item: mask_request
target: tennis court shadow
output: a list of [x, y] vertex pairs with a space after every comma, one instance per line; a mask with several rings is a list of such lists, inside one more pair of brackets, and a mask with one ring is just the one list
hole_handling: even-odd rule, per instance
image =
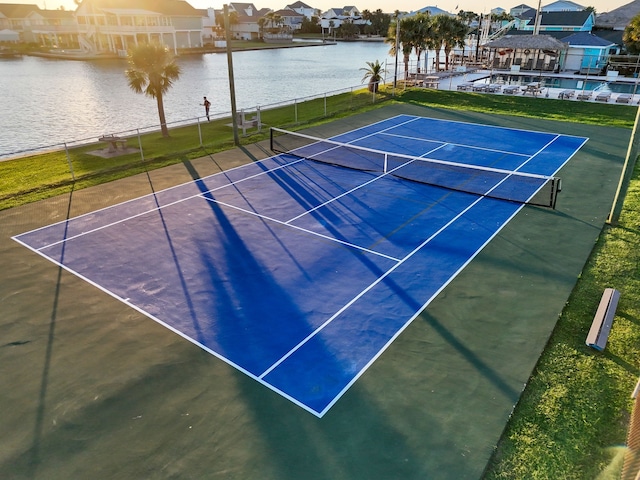
[[[56, 274], [55, 287], [52, 300], [51, 313], [49, 320], [49, 326], [44, 356], [39, 393], [34, 424], [32, 447], [27, 454], [25, 472], [32, 477], [36, 476], [37, 468], [41, 460], [41, 455], [45, 425], [45, 415], [47, 404], [47, 393], [52, 359], [54, 352], [54, 344], [57, 320], [58, 320], [58, 308], [61, 295], [62, 279], [64, 268], [58, 264]], [[65, 220], [69, 220], [71, 216], [75, 187], [72, 185], [68, 200]], [[65, 246], [63, 246], [61, 258], [64, 259]], [[64, 238], [67, 237], [67, 226], [65, 226], [65, 231]]]
[[[243, 392], [241, 398], [252, 413], [251, 430], [258, 440], [259, 450], [252, 452], [270, 460], [254, 467], [247, 461], [243, 478], [258, 478], [278, 480], [382, 479], [423, 480], [427, 478], [439, 478], [440, 472], [447, 472], [446, 478], [473, 478], [469, 471], [479, 472], [476, 466], [460, 460], [460, 446], [454, 437], [444, 433], [441, 419], [430, 409], [422, 388], [418, 388], [419, 392], [406, 392], [414, 386], [400, 383], [386, 371], [378, 378], [367, 374], [354, 385], [323, 418], [317, 418], [290, 403], [286, 399], [247, 379], [238, 379], [238, 388]], [[240, 452], [226, 451], [219, 454], [239, 456], [250, 455], [250, 451]]]
[[[0, 478], [55, 478], [52, 473], [60, 474], [60, 466], [70, 462], [75, 468], [76, 478], [86, 478], [90, 473], [95, 473], [91, 458], [102, 462], [105, 450], [120, 462], [103, 462], [99, 478], [146, 478], [148, 465], [158, 462], [156, 472], [173, 460], [170, 455], [157, 456], [167, 439], [162, 424], [177, 402], [186, 392], [193, 391], [193, 383], [199, 384], [198, 379], [185, 373], [185, 364], [191, 368], [201, 362], [200, 351], [195, 349], [182, 349], [182, 363], [152, 365], [145, 371], [121, 384], [107, 396], [100, 396], [78, 408], [53, 417], [58, 420], [52, 424], [42, 425], [46, 403], [41, 395], [36, 424], [36, 439], [28, 450], [19, 451], [10, 457], [4, 457], [0, 463]], [[47, 348], [47, 361], [51, 359], [52, 350]], [[47, 411], [47, 422], [51, 421], [52, 411]], [[79, 451], [85, 459], [78, 462]], [[164, 392], [160, 396], [153, 392]], [[131, 462], [136, 456], [139, 460]]]
[[[237, 380], [246, 392], [242, 397], [250, 407], [267, 447], [274, 450], [270, 455], [280, 472], [271, 478], [318, 478], [354, 478], [367, 470], [367, 478], [392, 478], [401, 474], [403, 478], [423, 478], [426, 464], [442, 462], [442, 458], [426, 459], [424, 444], [410, 446], [403, 439], [411, 435], [401, 429], [413, 423], [402, 419], [395, 426], [387, 411], [378, 409], [376, 404], [380, 399], [374, 396], [368, 397], [359, 380], [320, 421], [316, 418], [255, 381], [243, 377]], [[223, 291], [218, 293], [226, 296], [223, 303], [243, 305], [243, 316], [264, 321], [279, 335], [286, 335], [289, 325], [286, 317], [299, 317], [303, 316], [290, 296], [258, 261], [218, 204], [211, 202], [210, 207], [214, 214], [216, 223], [224, 233], [230, 250], [213, 252], [202, 245], [200, 261], [212, 275], [209, 284], [219, 283], [215, 272], [216, 262], [212, 256], [240, 257], [251, 266], [247, 269], [257, 274], [255, 278], [243, 281], [235, 287], [232, 279], [225, 282]], [[223, 350], [237, 348], [237, 329], [250, 326], [222, 321], [215, 336], [222, 339]], [[260, 288], [261, 294], [278, 307], [278, 315], [282, 315], [281, 324], [275, 319], [266, 319], [268, 305], [255, 304], [245, 290]], [[430, 440], [444, 451], [455, 451], [456, 447], [453, 441], [435, 436]], [[437, 432], [439, 420], [429, 416], [416, 404], [416, 413]], [[386, 272], [360, 255], [359, 259], [380, 277]], [[201, 342], [206, 344], [208, 335], [206, 326], [195, 325]], [[364, 432], [357, 432], [354, 439], [353, 425], [354, 417], [362, 422]], [[206, 196], [208, 189], [204, 183], [194, 178], [201, 192]], [[379, 461], [372, 461], [371, 453], [361, 454], [371, 448], [376, 450]], [[409, 298], [413, 310], [420, 309], [419, 303]], [[225, 312], [212, 311], [210, 315], [221, 318]], [[250, 340], [243, 347], [249, 350], [255, 349]], [[340, 237], [339, 232], [329, 225], [328, 231]], [[308, 324], [305, 334], [312, 333], [313, 327]], [[332, 354], [327, 350], [323, 358], [332, 358]], [[288, 189], [285, 180], [281, 179], [281, 187]], [[454, 470], [457, 460], [450, 459]], [[402, 289], [396, 285], [395, 290], [403, 294]], [[314, 465], [313, 472], [309, 471], [309, 463]], [[380, 469], [388, 471], [380, 477]]]

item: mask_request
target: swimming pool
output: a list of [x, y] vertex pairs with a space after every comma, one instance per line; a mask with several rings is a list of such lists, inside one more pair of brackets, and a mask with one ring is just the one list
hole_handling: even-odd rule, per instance
[[600, 79], [583, 80], [572, 78], [547, 77], [514, 75], [493, 75], [491, 78], [491, 83], [499, 83], [503, 81], [508, 84], [517, 85], [522, 85], [534, 82], [541, 82], [542, 88], [552, 88], [582, 90], [603, 91], [609, 91], [615, 93], [627, 93], [631, 94], [640, 93], [637, 83], [629, 83], [608, 81], [604, 78]]

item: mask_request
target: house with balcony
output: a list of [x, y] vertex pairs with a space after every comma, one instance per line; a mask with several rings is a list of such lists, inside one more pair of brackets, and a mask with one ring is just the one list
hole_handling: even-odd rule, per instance
[[314, 16], [320, 18], [320, 11], [300, 1], [297, 1], [284, 7], [285, 10], [291, 10], [305, 16], [307, 19], [311, 20]]
[[323, 13], [320, 18], [320, 23], [323, 33], [326, 32], [330, 35], [344, 23], [346, 22], [350, 22], [356, 25], [362, 25], [367, 24], [367, 21], [363, 19], [359, 10], [354, 6], [347, 6], [340, 8], [332, 8]]
[[301, 29], [302, 24], [305, 17], [304, 15], [289, 9], [282, 9], [274, 12], [274, 15], [280, 16], [282, 20], [282, 26], [286, 30], [294, 32]]
[[610, 57], [620, 52], [620, 47], [612, 42], [597, 36], [589, 32], [578, 32], [565, 37], [561, 40], [569, 45], [566, 55], [566, 59], [564, 65], [564, 70], [579, 72], [583, 74], [602, 73], [606, 71]]
[[562, 12], [581, 11], [586, 10], [584, 6], [568, 0], [559, 0], [545, 6], [541, 9], [545, 12]]
[[[540, 12], [539, 33], [558, 32], [591, 32], [595, 23], [595, 16], [592, 10], [570, 11], [549, 11], [543, 10]], [[534, 32], [538, 13], [533, 9], [520, 15], [519, 30]]]
[[201, 11], [194, 8], [185, 1], [165, 0], [84, 0], [78, 7], [75, 13], [78, 29], [78, 41], [81, 49], [89, 53], [116, 53], [121, 56], [125, 56], [128, 49], [144, 42], [158, 42], [167, 46], [176, 53], [181, 49], [201, 47], [204, 18]]
[[260, 40], [261, 30], [257, 21], [271, 11], [269, 8], [257, 9], [253, 3], [235, 3], [233, 2], [229, 4], [229, 12], [235, 12], [236, 18], [236, 22], [230, 26], [231, 35], [234, 39], [251, 40]]
[[53, 48], [70, 49], [78, 49], [79, 45], [79, 31], [74, 12], [62, 10], [42, 10], [38, 9], [30, 12], [27, 17], [27, 24], [25, 24], [23, 32], [23, 41]]
[[5, 4], [0, 3], [0, 30], [6, 30], [17, 34], [21, 41], [29, 41], [24, 38], [25, 27], [29, 25], [29, 15], [33, 12], [40, 11], [40, 8], [34, 4]]

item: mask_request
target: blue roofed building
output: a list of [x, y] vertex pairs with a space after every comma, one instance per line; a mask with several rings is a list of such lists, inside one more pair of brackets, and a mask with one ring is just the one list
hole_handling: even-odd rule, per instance
[[582, 73], [599, 73], [606, 69], [609, 56], [619, 53], [620, 47], [612, 42], [587, 32], [578, 32], [565, 37], [561, 40], [569, 45], [564, 63], [564, 70], [571, 71], [571, 70]]

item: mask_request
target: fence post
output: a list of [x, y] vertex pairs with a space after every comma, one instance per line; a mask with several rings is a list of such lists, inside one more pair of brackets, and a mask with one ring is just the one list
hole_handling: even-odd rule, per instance
[[70, 171], [72, 178], [73, 181], [75, 181], [75, 176], [71, 159], [70, 158], [69, 152], [66, 141], [64, 144], [67, 159]]
[[200, 117], [197, 118], [198, 131], [199, 135], [200, 147], [204, 147], [203, 143], [201, 127]]
[[138, 138], [139, 147], [141, 159], [141, 160], [144, 164], [145, 158], [144, 160], [143, 148], [142, 146], [141, 137], [139, 129], [136, 129]]
[[298, 122], [298, 110], [297, 99], [294, 99], [294, 123], [297, 124]]
[[327, 117], [327, 95], [325, 92], [324, 97], [324, 117]]

